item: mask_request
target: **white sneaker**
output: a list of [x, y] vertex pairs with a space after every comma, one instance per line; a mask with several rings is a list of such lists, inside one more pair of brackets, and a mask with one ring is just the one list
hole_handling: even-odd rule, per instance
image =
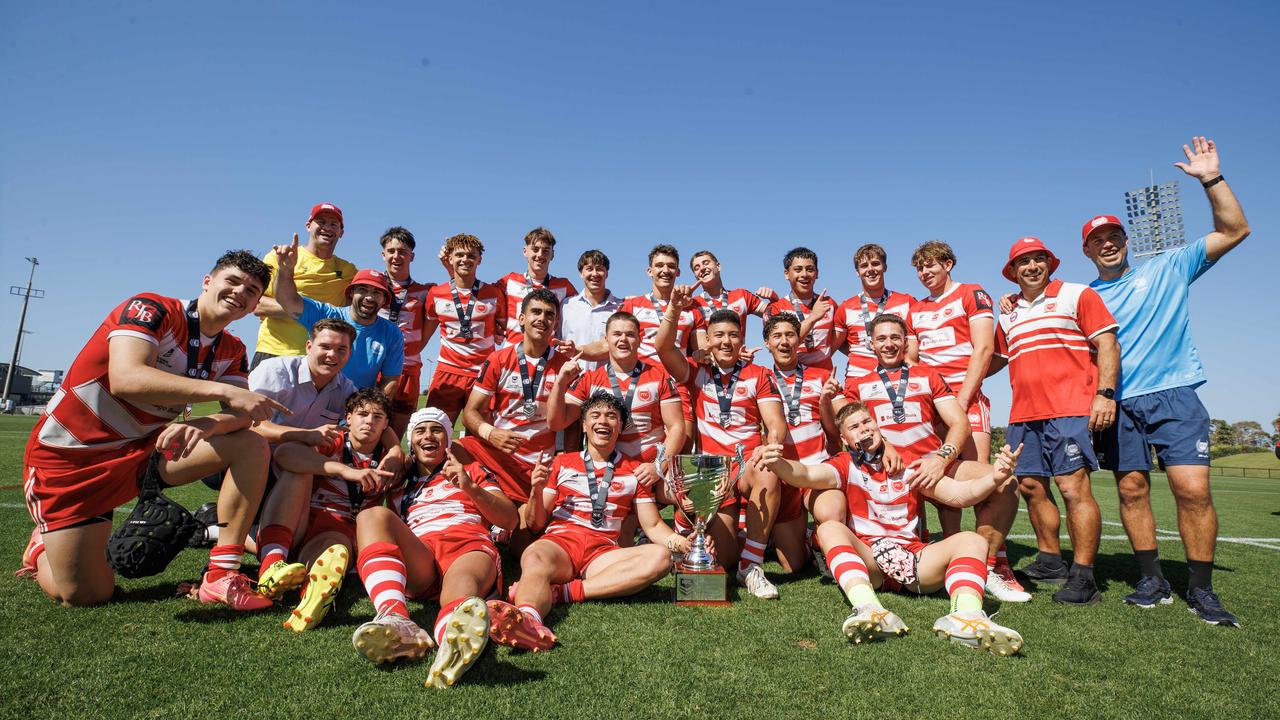
[[396, 613], [387, 613], [377, 615], [373, 621], [367, 622], [358, 627], [352, 637], [352, 643], [356, 650], [375, 663], [386, 663], [400, 658], [417, 659], [422, 657], [434, 644], [429, 634], [410, 619]]
[[842, 631], [847, 638], [855, 644], [905, 635], [909, 630], [899, 616], [884, 608], [868, 604], [854, 609], [842, 626]]
[[985, 587], [986, 593], [1003, 602], [1020, 603], [1030, 602], [1032, 598], [1031, 594], [1013, 587], [997, 572], [988, 571]]
[[1023, 644], [1023, 637], [1014, 630], [997, 624], [981, 611], [953, 612], [938, 619], [932, 628], [936, 635], [945, 637], [954, 642], [978, 649], [983, 649], [1000, 656], [1007, 656], [1017, 653]]
[[754, 596], [761, 599], [779, 599], [778, 589], [766, 577], [760, 565], [751, 565], [748, 569], [739, 571], [736, 576], [738, 583], [746, 588]]
[[448, 621], [443, 643], [437, 652], [425, 683], [427, 687], [444, 688], [452, 686], [479, 658], [488, 642], [490, 629], [488, 608], [484, 600], [473, 596], [462, 602], [455, 610]]

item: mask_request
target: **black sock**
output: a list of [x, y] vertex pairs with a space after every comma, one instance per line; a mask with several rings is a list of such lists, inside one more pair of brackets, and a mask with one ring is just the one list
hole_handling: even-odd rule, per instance
[[1037, 557], [1037, 562], [1049, 568], [1057, 568], [1062, 566], [1063, 562], [1060, 553], [1048, 553], [1040, 550]]
[[1070, 575], [1084, 577], [1090, 580], [1093, 580], [1093, 571], [1094, 569], [1092, 565], [1086, 565], [1079, 563], [1073, 563], [1070, 570]]
[[1213, 561], [1196, 561], [1188, 559], [1187, 563], [1190, 571], [1188, 586], [1189, 589], [1203, 588], [1211, 589], [1212, 585], [1211, 582]]
[[1145, 577], [1155, 577], [1163, 579], [1163, 576], [1159, 561], [1158, 550], [1154, 550], [1135, 551], [1134, 554], [1139, 566], [1140, 574]]

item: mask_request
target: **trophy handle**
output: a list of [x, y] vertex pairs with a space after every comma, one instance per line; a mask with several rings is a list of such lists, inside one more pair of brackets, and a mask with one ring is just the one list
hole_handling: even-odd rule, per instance
[[737, 444], [735, 451], [735, 457], [738, 467], [737, 473], [732, 475], [732, 483], [736, 483], [737, 481], [745, 471], [745, 463], [743, 447], [741, 444]]

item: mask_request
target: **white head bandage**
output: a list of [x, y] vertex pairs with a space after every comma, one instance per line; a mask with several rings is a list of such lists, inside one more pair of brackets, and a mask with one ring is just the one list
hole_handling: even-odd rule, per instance
[[432, 422], [440, 424], [446, 430], [445, 441], [446, 449], [451, 445], [452, 431], [453, 425], [444, 411], [433, 407], [424, 407], [414, 412], [409, 419], [406, 430], [406, 437], [411, 438], [415, 427], [422, 422]]

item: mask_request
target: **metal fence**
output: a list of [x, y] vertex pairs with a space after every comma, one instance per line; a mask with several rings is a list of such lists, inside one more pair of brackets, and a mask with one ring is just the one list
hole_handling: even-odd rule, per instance
[[1267, 468], [1250, 468], [1210, 466], [1210, 472], [1211, 476], [1226, 476], [1250, 478], [1271, 479], [1280, 479], [1280, 470]]

